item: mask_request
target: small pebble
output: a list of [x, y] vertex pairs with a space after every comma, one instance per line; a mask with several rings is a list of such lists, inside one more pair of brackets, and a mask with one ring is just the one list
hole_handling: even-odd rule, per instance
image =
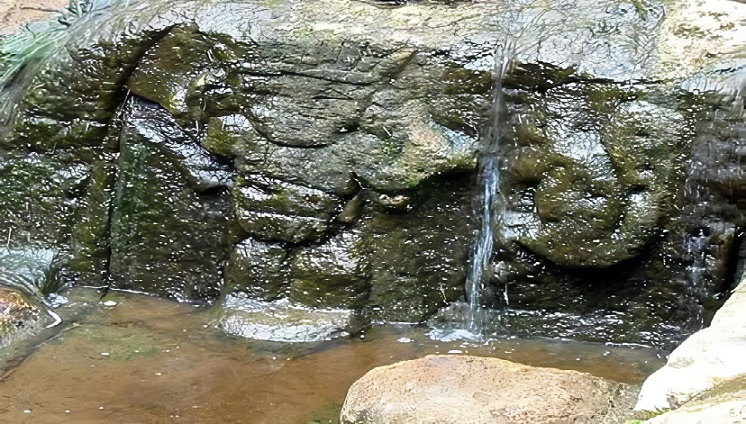
[[117, 305], [117, 302], [112, 300], [110, 300], [103, 302], [103, 305], [108, 307], [112, 307]]
[[25, 412], [23, 413], [29, 414], [27, 413], [31, 413], [31, 410], [27, 409], [23, 411]]
[[102, 352], [101, 355], [104, 356], [108, 356], [111, 355], [107, 352]]

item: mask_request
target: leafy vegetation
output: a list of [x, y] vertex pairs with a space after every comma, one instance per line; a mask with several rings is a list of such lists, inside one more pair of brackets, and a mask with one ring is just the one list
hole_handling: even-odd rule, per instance
[[56, 252], [52, 257], [49, 263], [29, 275], [17, 275], [26, 290], [42, 299], [48, 299], [50, 295], [57, 293], [65, 286], [64, 271], [63, 261], [65, 256], [60, 252]]

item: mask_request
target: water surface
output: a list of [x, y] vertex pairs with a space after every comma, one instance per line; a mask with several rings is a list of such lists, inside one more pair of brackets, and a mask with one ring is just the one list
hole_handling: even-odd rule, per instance
[[110, 293], [105, 300], [118, 302], [113, 307], [98, 302], [98, 294], [93, 290], [77, 289], [67, 295], [71, 301], [57, 311], [66, 319], [66, 327], [51, 338], [42, 342], [21, 362], [6, 354], [0, 385], [0, 422], [54, 423], [75, 422], [221, 422], [276, 423], [335, 422], [348, 388], [353, 382], [374, 367], [435, 353], [467, 354], [498, 357], [526, 364], [578, 370], [619, 381], [637, 384], [664, 363], [659, 354], [651, 349], [540, 339], [532, 340], [506, 339], [477, 344], [460, 341], [433, 341], [426, 336], [427, 329], [418, 327], [376, 327], [355, 338], [315, 343], [278, 343], [254, 341], [226, 336], [217, 331], [204, 309], [155, 298], [122, 293]]

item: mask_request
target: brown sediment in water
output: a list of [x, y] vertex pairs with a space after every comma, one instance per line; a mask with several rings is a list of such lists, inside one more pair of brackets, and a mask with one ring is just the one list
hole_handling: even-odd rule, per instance
[[43, 344], [19, 366], [0, 380], [0, 422], [23, 422], [44, 423], [77, 422], [296, 423], [313, 419], [334, 421], [350, 385], [373, 367], [433, 354], [458, 350], [472, 355], [495, 356], [527, 364], [574, 369], [629, 383], [639, 383], [661, 363], [649, 352], [606, 348], [602, 345], [523, 340], [507, 340], [491, 345], [474, 346], [456, 342], [438, 342], [427, 339], [421, 329], [381, 328], [368, 331], [364, 339], [351, 339], [312, 344], [279, 344], [231, 338], [218, 334], [209, 323], [209, 318], [197, 308], [148, 297], [118, 295], [116, 307], [98, 306], [92, 314]]

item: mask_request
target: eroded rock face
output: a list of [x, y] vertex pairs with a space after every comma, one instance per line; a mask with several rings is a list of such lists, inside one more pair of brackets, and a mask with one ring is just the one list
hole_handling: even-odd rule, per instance
[[507, 157], [511, 205], [506, 215], [505, 232], [507, 237], [515, 238], [519, 244], [559, 265], [574, 267], [608, 267], [636, 257], [658, 234], [678, 188], [673, 183], [684, 170], [680, 158], [686, 154], [689, 124], [666, 96], [658, 96], [649, 88], [619, 88], [609, 84], [570, 81], [539, 94], [521, 86], [514, 97], [515, 136], [511, 139], [513, 146]]
[[511, 423], [555, 423], [598, 422], [609, 412], [612, 399], [628, 388], [624, 385], [611, 382], [579, 372], [526, 366], [500, 359], [464, 356], [435, 355], [374, 369], [353, 384], [348, 393], [339, 419], [343, 423], [397, 422], [402, 423], [430, 422]]
[[[518, 9], [504, 2], [390, 7], [334, 0], [307, 3], [285, 0], [277, 2], [195, 2], [110, 4], [54, 30], [55, 42], [24, 59], [8, 55], [9, 75], [0, 81], [0, 173], [14, 176], [5, 191], [0, 187], [0, 207], [11, 218], [0, 224], [11, 244], [43, 243], [72, 249], [69, 265], [85, 281], [150, 292], [186, 301], [209, 302], [232, 296], [265, 302], [287, 299], [306, 306], [345, 309], [372, 320], [419, 322], [463, 295], [464, 274], [473, 228], [473, 176], [493, 100], [492, 68], [495, 54], [516, 42], [515, 67], [504, 81], [506, 112], [500, 119], [504, 209], [496, 235], [495, 274], [486, 285], [490, 306], [508, 308], [504, 322], [510, 332], [658, 343], [700, 324], [715, 305], [735, 227], [723, 193], [711, 191], [686, 165], [691, 152], [717, 141], [730, 147], [740, 135], [724, 132], [735, 118], [720, 113], [730, 101], [718, 93], [701, 94], [666, 79], [667, 66], [658, 62], [657, 29], [664, 15], [663, 5], [651, 4], [644, 11], [613, 2], [579, 2], [570, 8], [541, 2]], [[693, 268], [700, 267], [696, 289], [689, 285]], [[697, 252], [690, 250], [692, 236], [703, 242]], [[694, 308], [702, 320], [689, 321]], [[697, 208], [705, 197], [709, 208]]]

